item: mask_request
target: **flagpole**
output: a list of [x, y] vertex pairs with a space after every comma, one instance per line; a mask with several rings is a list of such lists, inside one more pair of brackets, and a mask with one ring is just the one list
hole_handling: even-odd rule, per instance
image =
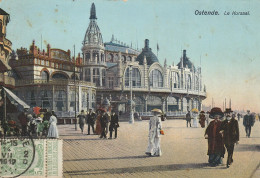
[[76, 85], [76, 65], [75, 50], [75, 44], [74, 46], [74, 79], [75, 93], [75, 103], [74, 107], [75, 111], [75, 130], [77, 130], [77, 112], [76, 114], [77, 107], [77, 103], [76, 105], [77, 101], [77, 97], [76, 99], [77, 94], [76, 90], [77, 92]]

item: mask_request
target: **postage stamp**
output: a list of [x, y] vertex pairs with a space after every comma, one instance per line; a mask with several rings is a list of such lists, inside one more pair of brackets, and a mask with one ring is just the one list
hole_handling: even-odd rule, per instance
[[3, 177], [62, 177], [62, 140], [54, 139], [50, 140], [46, 139], [29, 139], [2, 139], [0, 143], [1, 156], [0, 159], [1, 165], [1, 169], [0, 176]]

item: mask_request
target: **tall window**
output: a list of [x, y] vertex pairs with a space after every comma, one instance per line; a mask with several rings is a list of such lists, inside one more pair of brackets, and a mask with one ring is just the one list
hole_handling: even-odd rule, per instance
[[180, 87], [179, 82], [179, 74], [175, 72], [174, 73], [174, 78], [173, 76], [174, 80], [174, 88], [179, 88]]
[[90, 69], [86, 69], [85, 72], [85, 81], [86, 81], [90, 82], [91, 80], [91, 78]]
[[[132, 68], [132, 87], [140, 87], [141, 85], [141, 76], [138, 68]], [[128, 81], [130, 81], [130, 77], [129, 68], [127, 68], [125, 75], [125, 86], [130, 86], [130, 82]]]
[[96, 85], [96, 86], [100, 86], [100, 75], [99, 68], [94, 68], [93, 71], [93, 83], [97, 84]]
[[152, 70], [149, 76], [150, 82], [150, 86], [156, 88], [163, 87], [163, 79], [162, 75], [160, 71], [156, 69], [155, 69], [153, 70]]
[[104, 69], [102, 69], [102, 86], [106, 86], [106, 70]]
[[49, 76], [47, 72], [46, 71], [42, 71], [42, 72], [41, 76], [42, 80], [47, 80], [48, 81], [49, 80]]

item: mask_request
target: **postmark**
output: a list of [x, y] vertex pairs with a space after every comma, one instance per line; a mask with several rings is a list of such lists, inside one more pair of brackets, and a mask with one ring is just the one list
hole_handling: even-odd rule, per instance
[[18, 138], [9, 138], [1, 139], [0, 142], [0, 161], [1, 165], [0, 170], [0, 176], [3, 177], [18, 177], [22, 175], [27, 172], [30, 168], [34, 161], [35, 155], [35, 147], [34, 140], [30, 137], [22, 137]]

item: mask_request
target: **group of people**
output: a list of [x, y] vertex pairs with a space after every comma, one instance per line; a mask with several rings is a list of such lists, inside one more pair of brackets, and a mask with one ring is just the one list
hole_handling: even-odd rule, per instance
[[186, 115], [186, 124], [188, 128], [189, 126], [195, 128], [199, 127], [198, 124], [199, 123], [203, 129], [205, 127], [205, 123], [206, 121], [208, 126], [209, 120], [208, 112], [207, 114], [203, 111], [202, 110], [199, 115], [199, 112], [196, 108], [193, 109], [190, 111], [192, 112], [188, 111], [188, 113]]
[[39, 138], [45, 137], [50, 138], [59, 138], [59, 135], [57, 127], [57, 117], [54, 111], [50, 112], [41, 113], [36, 115], [37, 114], [30, 114], [25, 108], [24, 112], [22, 112], [18, 115], [18, 119], [20, 123], [21, 127], [21, 134], [22, 136], [26, 136], [30, 135]]
[[117, 130], [119, 126], [118, 120], [118, 116], [114, 110], [111, 111], [111, 114], [104, 109], [103, 108], [99, 108], [95, 114], [90, 108], [88, 113], [83, 112], [85, 111], [83, 109], [80, 114], [77, 116], [79, 119], [79, 125], [82, 133], [83, 135], [84, 130], [84, 126], [86, 122], [88, 125], [88, 131], [87, 135], [90, 135], [90, 128], [92, 128], [93, 135], [94, 134], [99, 135], [100, 138], [102, 138], [106, 139], [108, 131], [110, 132], [109, 139], [112, 139], [113, 132], [115, 132], [114, 134], [114, 138], [117, 138]]
[[235, 118], [236, 116], [231, 109], [232, 108], [227, 108], [224, 113], [219, 107], [212, 108], [209, 114], [209, 117], [213, 119], [213, 121], [211, 121], [206, 129], [205, 134], [205, 138], [208, 139], [208, 153], [209, 159], [208, 161], [210, 165], [214, 167], [220, 165], [218, 164], [223, 164], [223, 159], [226, 151], [226, 149], [228, 154], [227, 158], [227, 162], [226, 165], [228, 169], [233, 162], [233, 158], [234, 144], [238, 144], [239, 138], [239, 129], [238, 122]]

